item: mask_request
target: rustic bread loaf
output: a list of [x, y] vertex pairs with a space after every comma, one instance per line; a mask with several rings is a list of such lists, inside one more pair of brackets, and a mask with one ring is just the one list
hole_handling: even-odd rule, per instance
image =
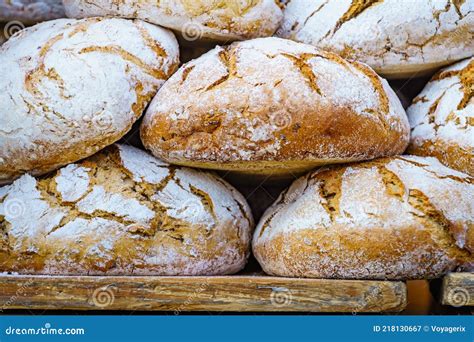
[[451, 66], [437, 73], [415, 99], [408, 109], [409, 120], [412, 128], [411, 141], [407, 153], [423, 156], [435, 156], [444, 164], [450, 167], [474, 176], [474, 57]]
[[4, 0], [0, 2], [0, 21], [18, 21], [24, 24], [30, 24], [65, 17], [64, 8], [61, 0]]
[[186, 41], [193, 41], [205, 39], [227, 42], [234, 40], [239, 40], [272, 35], [278, 27], [282, 17], [281, 10], [274, 0], [243, 1], [213, 0], [179, 0], [155, 1], [147, 0], [143, 1], [133, 0], [114, 1], [102, 0], [92, 2], [85, 0], [64, 0], [66, 13], [69, 17], [80, 18], [94, 16], [119, 16], [129, 18], [137, 18], [175, 30], [181, 34]]
[[316, 0], [289, 1], [286, 7], [282, 24], [277, 32], [278, 36], [310, 44], [323, 49], [340, 54], [344, 58], [357, 60], [368, 64], [381, 74], [388, 78], [403, 78], [426, 73], [453, 62], [474, 55], [474, 1], [434, 0], [415, 1], [411, 0], [344, 0], [338, 1]]
[[181, 67], [162, 87], [150, 105], [142, 122], [141, 135], [144, 145], [155, 155], [171, 163], [196, 167], [236, 171], [249, 174], [284, 175], [308, 170], [318, 165], [362, 160], [402, 153], [409, 141], [409, 126], [404, 109], [388, 84], [366, 65], [356, 62], [350, 63], [334, 54], [318, 50], [312, 46], [277, 38], [261, 38], [216, 48]]
[[37, 179], [25, 174], [12, 184], [0, 188], [0, 271], [17, 272], [26, 274], [107, 275], [210, 275], [234, 273], [243, 268], [249, 255], [251, 231], [253, 222], [249, 207], [240, 193], [223, 180], [211, 174], [190, 169], [170, 166], [140, 150], [126, 145], [114, 145], [77, 164], [71, 164], [44, 178]]
[[435, 278], [460, 266], [474, 270], [474, 178], [443, 166], [436, 159], [411, 156], [401, 156], [344, 166], [336, 166], [315, 171], [295, 181], [266, 212], [258, 225], [253, 238], [253, 252], [267, 274], [285, 276], [327, 278], [393, 279]]
[[38, 175], [91, 155], [106, 146], [116, 141], [127, 132], [167, 77], [176, 70], [179, 60], [179, 53], [176, 39], [170, 31], [139, 21], [116, 19], [93, 18], [83, 20], [63, 19], [42, 23], [22, 31], [10, 38], [0, 49], [0, 147], [0, 182], [8, 182], [26, 172]]

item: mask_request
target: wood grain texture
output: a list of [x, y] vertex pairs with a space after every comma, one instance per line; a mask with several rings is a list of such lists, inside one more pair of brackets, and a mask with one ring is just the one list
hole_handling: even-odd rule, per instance
[[122, 310], [157, 311], [221, 311], [244, 312], [398, 312], [404, 309], [407, 303], [406, 286], [404, 282], [341, 280], [297, 279], [255, 275], [200, 277], [159, 277], [155, 276], [139, 277], [55, 276], [32, 276], [2, 275], [0, 279], [0, 306], [2, 310], [15, 309], [86, 310]]
[[444, 305], [449, 305], [457, 307], [466, 306], [474, 306], [474, 273], [450, 273], [443, 278], [441, 290], [441, 303]]

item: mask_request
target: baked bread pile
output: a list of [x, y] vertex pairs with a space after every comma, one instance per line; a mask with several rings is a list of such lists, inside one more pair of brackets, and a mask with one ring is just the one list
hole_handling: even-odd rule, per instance
[[[246, 1], [104, 1], [64, 0], [64, 9], [50, 1], [13, 1], [7, 12], [0, 7], [0, 21], [43, 22], [12, 35], [0, 48], [0, 223], [0, 271], [33, 274], [143, 275], [214, 275], [235, 273], [243, 269], [252, 251], [266, 274], [278, 276], [350, 279], [429, 279], [457, 270], [474, 270], [474, 96], [474, 0], [278, 1], [268, 0]], [[267, 200], [282, 187], [287, 187], [271, 206]], [[431, 78], [387, 82], [383, 77], [394, 79], [423, 76]], [[250, 206], [260, 218], [256, 228]]]

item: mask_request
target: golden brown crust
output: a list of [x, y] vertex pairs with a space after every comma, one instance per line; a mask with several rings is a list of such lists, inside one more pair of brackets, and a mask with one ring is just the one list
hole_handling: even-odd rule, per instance
[[122, 145], [114, 145], [78, 164], [72, 164], [47, 177], [35, 179], [26, 174], [11, 185], [0, 189], [0, 272], [15, 272], [32, 274], [159, 275], [205, 275], [235, 273], [243, 267], [249, 254], [249, 243], [253, 220], [246, 202], [236, 190], [222, 180], [212, 175], [189, 169], [170, 166], [137, 149]]
[[432, 156], [438, 158], [443, 164], [474, 176], [474, 98], [474, 59], [470, 58], [455, 64], [436, 73], [421, 92], [413, 101], [411, 106], [407, 110], [412, 131], [410, 144], [407, 151], [408, 153], [421, 156]]
[[435, 157], [442, 163], [447, 166], [468, 174], [474, 177], [474, 149], [464, 149], [460, 146], [454, 143], [450, 143], [439, 140], [434, 141], [425, 141], [419, 144], [411, 143], [407, 149], [407, 153], [419, 156], [428, 156]]
[[[256, 174], [301, 172], [324, 164], [363, 160], [382, 156], [399, 154], [406, 148], [408, 137], [408, 125], [404, 111], [392, 90], [368, 67], [359, 63], [349, 63], [336, 55], [317, 50], [313, 47], [275, 38], [266, 38], [234, 44], [225, 48], [218, 48], [183, 66], [162, 88], [148, 109], [141, 128], [141, 136], [145, 146], [156, 156], [175, 164]], [[354, 88], [361, 89], [361, 93], [352, 92]]]
[[259, 223], [253, 238], [254, 254], [266, 272], [273, 275], [303, 277], [380, 279], [403, 279], [434, 278], [460, 267], [472, 268], [474, 261], [474, 178], [443, 166], [435, 159], [410, 156], [401, 156], [342, 166], [335, 166], [315, 171], [294, 182], [265, 213]]

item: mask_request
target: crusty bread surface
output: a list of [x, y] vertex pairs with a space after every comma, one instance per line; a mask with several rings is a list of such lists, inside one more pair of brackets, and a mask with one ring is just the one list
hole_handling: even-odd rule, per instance
[[97, 16], [121, 16], [127, 18], [138, 18], [174, 30], [183, 37], [184, 42], [215, 41], [220, 41], [224, 43], [231, 41], [270, 36], [277, 30], [282, 18], [282, 11], [274, 0], [252, 0], [248, 1], [224, 0], [186, 0], [146, 1], [128, 0], [120, 1], [98, 0], [93, 2], [85, 0], [64, 0], [66, 13], [69, 17], [78, 18]]
[[439, 277], [458, 268], [474, 270], [474, 179], [466, 174], [445, 167], [434, 158], [411, 156], [398, 156], [343, 166], [332, 166], [315, 171], [295, 181], [264, 214], [257, 227], [253, 239], [253, 252], [265, 272], [272, 275], [298, 277], [356, 279], [426, 279]]
[[244, 267], [250, 252], [250, 240], [253, 227], [253, 219], [247, 203], [241, 194], [226, 182], [212, 174], [186, 168], [171, 166], [138, 149], [125, 145], [113, 145], [105, 150], [77, 164], [70, 164], [47, 176], [38, 179], [25, 174], [12, 184], [0, 188], [0, 272], [17, 272], [23, 274], [105, 275], [211, 275], [235, 273]]
[[141, 127], [141, 135], [144, 146], [157, 156], [171, 163], [195, 167], [233, 171], [254, 175], [288, 175], [304, 172], [320, 165], [364, 160], [383, 156], [401, 154], [405, 149], [409, 139], [409, 126], [404, 109], [388, 83], [367, 66], [357, 62], [348, 62], [334, 54], [318, 50], [312, 46], [278, 38], [260, 38], [213, 49], [202, 56], [183, 65], [163, 86], [148, 108]]
[[284, 18], [277, 32], [278, 36], [314, 45], [319, 48], [337, 53], [346, 58], [366, 63], [372, 67], [380, 74], [388, 78], [406, 78], [428, 74], [443, 66], [474, 55], [474, 1], [432, 0], [342, 0], [337, 1], [317, 0], [298, 0], [288, 2], [284, 11]]
[[121, 138], [139, 117], [158, 89], [176, 69], [179, 62], [179, 52], [176, 39], [170, 31], [141, 21], [109, 18], [89, 18], [84, 20], [60, 19], [42, 23], [26, 29], [11, 37], [0, 49], [0, 153], [0, 183], [7, 183], [27, 172], [33, 175], [39, 175], [91, 155]]
[[445, 165], [468, 174], [474, 177], [474, 57], [455, 64], [438, 72], [413, 101], [407, 112], [412, 130], [410, 144], [407, 153], [422, 156], [432, 156], [437, 158]]

